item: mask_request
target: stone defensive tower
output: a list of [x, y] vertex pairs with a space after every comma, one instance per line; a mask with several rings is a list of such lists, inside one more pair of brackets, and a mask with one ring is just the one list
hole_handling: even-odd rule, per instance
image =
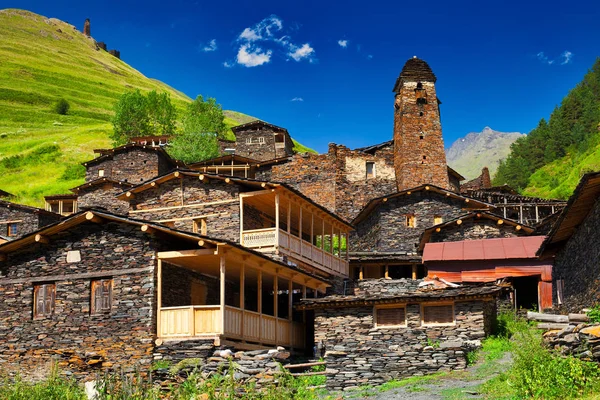
[[436, 77], [427, 63], [416, 56], [406, 62], [394, 86], [395, 97], [394, 112], [394, 165], [398, 192], [424, 184], [432, 184], [443, 188], [450, 189], [447, 166], [441, 127], [439, 106], [440, 102], [437, 98], [435, 87]]
[[91, 31], [90, 20], [91, 19], [87, 18], [84, 23], [83, 32], [85, 36], [91, 37]]

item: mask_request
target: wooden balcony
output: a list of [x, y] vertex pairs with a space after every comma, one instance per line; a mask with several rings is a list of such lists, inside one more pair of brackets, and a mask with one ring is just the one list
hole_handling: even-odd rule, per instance
[[159, 337], [166, 339], [217, 337], [265, 345], [278, 345], [296, 348], [304, 348], [304, 324], [230, 306], [224, 306], [224, 321], [220, 305], [210, 306], [203, 306], [164, 307], [160, 309], [160, 328]]
[[264, 229], [248, 230], [242, 232], [241, 242], [243, 246], [263, 252], [272, 252], [284, 255], [289, 257], [318, 267], [330, 273], [347, 276], [349, 273], [349, 265], [348, 261], [322, 249], [283, 230], [275, 228], [268, 228]]

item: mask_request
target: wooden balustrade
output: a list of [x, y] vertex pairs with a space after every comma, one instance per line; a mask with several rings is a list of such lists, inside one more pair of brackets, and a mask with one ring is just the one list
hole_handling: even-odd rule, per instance
[[[304, 325], [290, 320], [262, 314], [229, 306], [225, 306], [224, 334], [226, 338], [236, 339], [272, 345], [292, 346], [300, 348], [304, 347]], [[165, 338], [192, 337], [206, 335], [221, 335], [221, 314], [219, 306], [182, 306], [180, 307], [164, 307], [160, 309], [161, 327], [160, 337]]]
[[[281, 253], [291, 256], [311, 264], [315, 264], [327, 271], [345, 275], [349, 275], [349, 265], [347, 261], [337, 256], [327, 252], [303, 240], [280, 229], [276, 235], [276, 228], [265, 228], [267, 229], [250, 230], [242, 232], [242, 244], [246, 247], [263, 250], [274, 250], [278, 248]], [[277, 235], [280, 242], [276, 243]]]

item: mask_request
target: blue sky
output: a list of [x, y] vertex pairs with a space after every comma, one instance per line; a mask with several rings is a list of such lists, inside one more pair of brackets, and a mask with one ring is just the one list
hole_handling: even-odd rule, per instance
[[67, 21], [81, 28], [85, 19], [90, 17], [93, 38], [121, 51], [122, 59], [148, 76], [165, 82], [193, 98], [199, 94], [215, 98], [225, 108], [247, 113], [288, 129], [294, 138], [323, 153], [329, 142], [341, 143], [353, 148], [389, 140], [392, 136], [393, 108], [393, 85], [405, 61], [414, 55], [427, 61], [438, 78], [437, 93], [441, 101], [442, 125], [446, 146], [468, 133], [489, 126], [496, 130], [527, 132], [536, 126], [540, 118], [546, 117], [600, 56], [600, 2], [508, 1], [428, 1], [301, 1], [144, 1], [0, 1], [0, 8], [21, 8]]

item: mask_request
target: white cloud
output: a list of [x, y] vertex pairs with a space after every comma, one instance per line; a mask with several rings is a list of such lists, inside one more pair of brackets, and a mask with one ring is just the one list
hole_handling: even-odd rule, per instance
[[348, 40], [338, 40], [338, 45], [344, 48], [346, 48], [348, 45]]
[[552, 61], [549, 61], [547, 56], [543, 53], [545, 52], [538, 52], [536, 56], [540, 62], [541, 61], [543, 63], [547, 63], [552, 64]]
[[231, 68], [235, 65], [234, 64], [227, 61], [225, 61], [224, 63], [223, 61], [223, 66], [226, 68]]
[[263, 39], [271, 38], [275, 32], [280, 31], [283, 27], [282, 21], [276, 15], [272, 15], [262, 20], [258, 23], [251, 27], [245, 28], [239, 36], [237, 40], [252, 42]]
[[573, 53], [569, 51], [564, 51], [561, 55], [561, 57], [563, 58], [563, 62], [562, 60], [561, 65], [564, 65], [570, 63], [573, 56]]
[[311, 61], [314, 54], [314, 50], [307, 42], [300, 47], [296, 47], [295, 45], [290, 45], [290, 52], [287, 54], [296, 61], [300, 61], [303, 59], [307, 58]]
[[238, 52], [237, 57], [237, 63], [243, 65], [247, 67], [253, 67], [262, 65], [270, 62], [272, 51], [270, 50], [263, 52], [261, 48], [255, 48], [251, 49], [250, 45], [246, 44], [241, 46]]
[[292, 102], [304, 102], [304, 99], [301, 97], [295, 97], [290, 100]]
[[369, 59], [369, 60], [373, 58], [373, 55], [369, 54], [368, 56], [367, 54], [367, 59]]
[[217, 46], [216, 39], [212, 39], [206, 46], [204, 46], [202, 50], [205, 52], [211, 52], [217, 50], [218, 47]]

